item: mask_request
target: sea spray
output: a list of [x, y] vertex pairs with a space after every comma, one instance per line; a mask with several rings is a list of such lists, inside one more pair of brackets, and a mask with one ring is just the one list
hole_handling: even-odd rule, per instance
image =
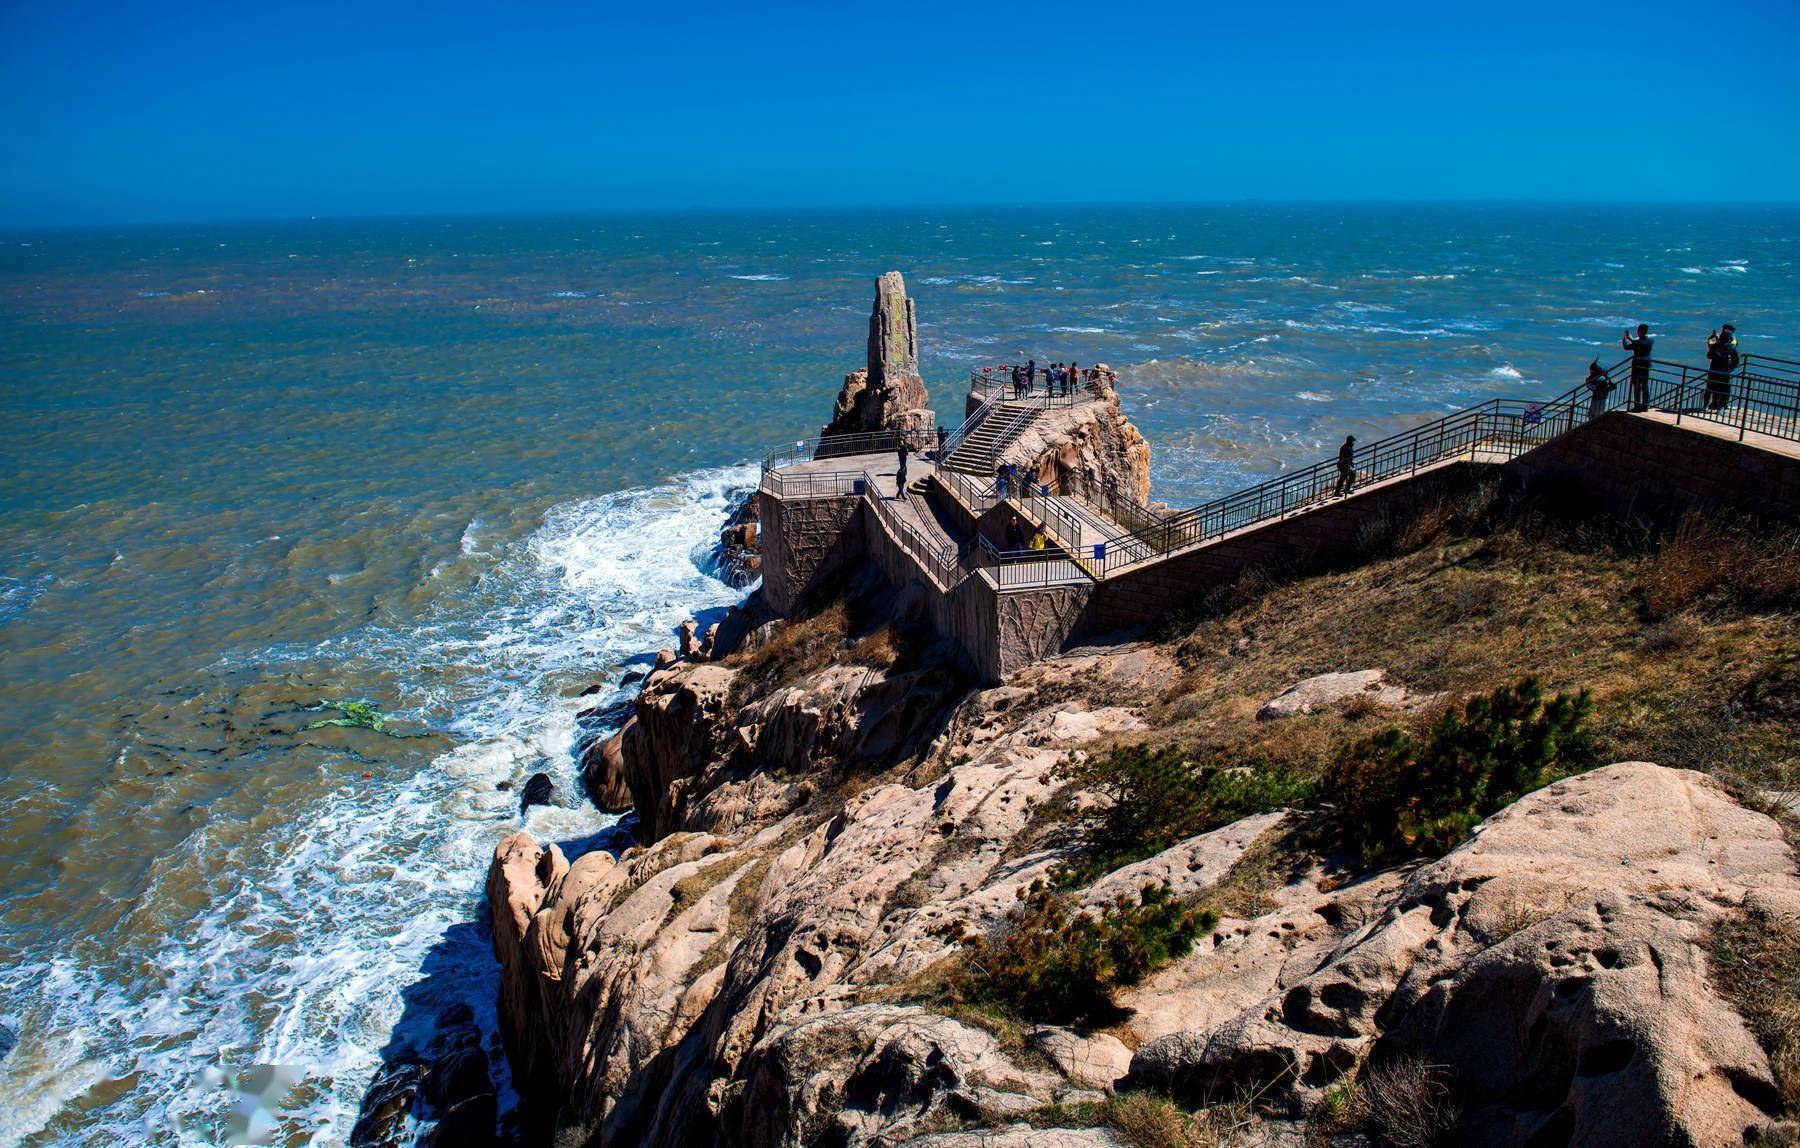
[[[181, 896], [161, 885], [200, 872], [215, 876], [186, 923], [122, 978], [55, 957], [16, 966], [0, 976], [0, 1010], [19, 1043], [0, 1063], [0, 1148], [10, 1148], [51, 1129], [50, 1142], [81, 1145], [210, 1143], [235, 1098], [200, 1074], [270, 1063], [305, 1069], [282, 1126], [290, 1144], [346, 1142], [365, 1090], [385, 1059], [423, 1051], [445, 1010], [466, 1005], [480, 1030], [504, 1103], [510, 1096], [493, 1015], [497, 986], [482, 898], [482, 876], [495, 843], [519, 825], [579, 855], [617, 821], [583, 800], [573, 761], [577, 709], [620, 702], [623, 668], [668, 644], [682, 618], [735, 604], [743, 595], [703, 569], [733, 500], [754, 481], [753, 469], [699, 471], [669, 483], [553, 506], [531, 536], [497, 549], [496, 561], [468, 590], [404, 629], [373, 628], [330, 644], [336, 657], [384, 661], [418, 696], [411, 706], [385, 711], [384, 721], [418, 723], [434, 712], [459, 743], [408, 777], [354, 776], [306, 809], [283, 810], [252, 827], [202, 823], [160, 864], [144, 899]], [[516, 793], [500, 789], [540, 769], [553, 777], [558, 803], [519, 814]], [[373, 705], [332, 704], [354, 732], [375, 733]], [[602, 684], [599, 693], [576, 699], [565, 687], [578, 679]], [[447, 665], [462, 673], [423, 680], [416, 668]]]

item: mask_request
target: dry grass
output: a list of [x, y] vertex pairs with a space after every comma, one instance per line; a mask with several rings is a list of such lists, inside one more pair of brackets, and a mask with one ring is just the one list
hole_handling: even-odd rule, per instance
[[1800, 605], [1800, 531], [1760, 528], [1747, 522], [1720, 522], [1695, 514], [1683, 520], [1670, 537], [1643, 560], [1640, 599], [1646, 617], [1661, 618], [1696, 605], [1742, 610], [1793, 609]]
[[755, 647], [732, 655], [723, 663], [740, 670], [731, 685], [731, 708], [739, 708], [829, 664], [837, 658], [852, 631], [848, 606], [841, 600], [828, 605], [813, 615], [778, 624], [769, 638]]
[[1535, 674], [1548, 692], [1588, 686], [1597, 703], [1591, 723], [1600, 761], [1645, 760], [1714, 772], [1750, 795], [1800, 791], [1800, 567], [1794, 532], [1686, 522], [1664, 541], [1612, 522], [1555, 522], [1530, 513], [1493, 513], [1480, 529], [1458, 534], [1458, 525], [1479, 518], [1466, 509], [1434, 517], [1424, 545], [1345, 570], [1277, 583], [1260, 576], [1220, 594], [1184, 623], [1164, 626], [1165, 640], [1185, 669], [1181, 679], [1150, 707], [1150, 745], [1175, 744], [1196, 761], [1239, 763], [1310, 779], [1345, 746], [1384, 722], [1422, 731], [1438, 713], [1370, 713], [1367, 703], [1270, 723], [1254, 719], [1260, 704], [1300, 679], [1327, 672], [1385, 668], [1391, 681], [1458, 699]]
[[1360, 1081], [1358, 1091], [1367, 1126], [1381, 1141], [1396, 1148], [1430, 1148], [1443, 1143], [1458, 1117], [1446, 1070], [1409, 1058], [1400, 1058], [1367, 1068]]
[[730, 871], [740, 873], [727, 899], [728, 911], [728, 922], [726, 927], [699, 958], [689, 972], [690, 983], [726, 960], [748, 927], [753, 909], [770, 865], [770, 856], [766, 854], [754, 858], [747, 866]]
[[1767, 1052], [1789, 1113], [1800, 1113], [1800, 920], [1754, 908], [1721, 922], [1714, 930], [1711, 946], [1713, 976], [1720, 990], [1738, 1009]]
[[1236, 1148], [1265, 1142], [1259, 1131], [1260, 1121], [1248, 1101], [1227, 1102], [1190, 1111], [1153, 1092], [1131, 1091], [1094, 1102], [1048, 1106], [1027, 1114], [1025, 1119], [1036, 1128], [1106, 1128], [1132, 1148]]

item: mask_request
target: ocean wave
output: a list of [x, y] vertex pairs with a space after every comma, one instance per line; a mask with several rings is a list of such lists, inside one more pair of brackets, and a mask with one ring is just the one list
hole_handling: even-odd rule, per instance
[[[696, 472], [660, 485], [551, 507], [532, 535], [503, 546], [464, 598], [440, 603], [407, 628], [371, 630], [332, 641], [315, 654], [382, 664], [413, 685], [413, 721], [435, 712], [458, 743], [415, 772], [354, 777], [272, 820], [230, 821], [216, 810], [177, 847], [154, 862], [150, 885], [136, 904], [200, 904], [181, 927], [167, 930], [151, 979], [125, 986], [81, 971], [60, 956], [0, 974], [0, 990], [17, 1022], [19, 1044], [0, 1064], [0, 1146], [25, 1140], [103, 1077], [132, 1082], [112, 1103], [85, 1112], [59, 1144], [197, 1141], [230, 1101], [226, 1091], [193, 1087], [203, 1065], [291, 1064], [307, 1070], [306, 1103], [288, 1115], [287, 1129], [308, 1129], [311, 1144], [346, 1141], [364, 1092], [392, 1040], [422, 1047], [442, 1006], [465, 1004], [481, 1026], [504, 1099], [511, 1100], [496, 1029], [497, 968], [477, 920], [484, 871], [496, 842], [519, 825], [578, 854], [617, 821], [583, 802], [575, 759], [577, 707], [612, 704], [629, 695], [616, 684], [581, 699], [565, 696], [569, 680], [615, 682], [623, 664], [670, 642], [681, 619], [736, 604], [743, 596], [701, 569], [735, 492], [755, 483], [753, 467]], [[518, 783], [537, 770], [548, 772], [567, 804], [518, 812]], [[213, 887], [196, 903], [194, 881]]]
[[1525, 377], [1519, 370], [1510, 364], [1503, 364], [1492, 369], [1488, 373], [1489, 377], [1508, 380], [1521, 380]]
[[754, 273], [752, 274], [733, 274], [728, 277], [737, 280], [759, 282], [787, 281], [788, 276], [776, 273]]
[[1109, 329], [1099, 327], [1070, 326], [1059, 326], [1048, 328], [1051, 333], [1107, 334]]

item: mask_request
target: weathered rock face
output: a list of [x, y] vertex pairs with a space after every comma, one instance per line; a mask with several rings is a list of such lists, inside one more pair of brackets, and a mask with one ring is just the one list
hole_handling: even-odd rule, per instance
[[735, 671], [712, 663], [675, 663], [652, 674], [638, 698], [636, 713], [620, 732], [620, 761], [623, 778], [639, 818], [639, 836], [651, 842], [666, 834], [678, 821], [683, 789], [677, 784], [703, 771], [709, 763], [729, 758], [727, 696]]
[[1058, 493], [1078, 494], [1100, 503], [1107, 492], [1116, 492], [1141, 505], [1149, 500], [1149, 444], [1122, 411], [1117, 395], [1108, 387], [1100, 400], [1043, 411], [1003, 453], [1002, 459]]
[[835, 404], [833, 417], [820, 434], [829, 435], [895, 430], [930, 431], [936, 424], [925, 385], [918, 372], [916, 320], [913, 301], [906, 296], [904, 280], [899, 271], [889, 271], [877, 279], [876, 296], [870, 319], [867, 367], [847, 375]]
[[760, 576], [762, 559], [759, 532], [760, 494], [753, 490], [734, 507], [721, 531], [719, 543], [714, 554], [714, 563], [723, 581], [732, 586], [742, 588], [750, 585]]
[[[1559, 782], [1494, 816], [1448, 857], [1352, 880], [1317, 869], [1288, 881], [1250, 919], [1226, 919], [1196, 949], [1117, 997], [1127, 1016], [1106, 1034], [1037, 1027], [1010, 1044], [907, 998], [903, 987], [1002, 922], [1021, 891], [1064, 857], [1038, 814], [1062, 786], [1058, 763], [1105, 738], [1144, 730], [1138, 713], [1068, 697], [1075, 682], [1118, 697], [1155, 696], [1178, 670], [1156, 647], [1071, 652], [956, 703], [928, 670], [896, 675], [832, 665], [726, 715], [732, 666], [686, 662], [653, 675], [623, 750], [634, 793], [664, 783], [650, 814], [659, 838], [616, 861], [599, 852], [574, 859], [517, 833], [498, 848], [488, 881], [507, 1047], [537, 1140], [600, 1145], [965, 1143], [943, 1129], [972, 1118], [999, 1127], [1029, 1110], [1142, 1084], [1191, 1097], [1244, 1086], [1293, 1115], [1371, 1059], [1408, 1055], [1446, 1068], [1466, 1109], [1457, 1144], [1740, 1144], [1779, 1107], [1768, 1059], [1707, 978], [1705, 933], [1720, 914], [1752, 901], [1778, 912], [1800, 911], [1800, 880], [1778, 827], [1696, 774], [1631, 762]], [[1278, 810], [1200, 835], [1094, 882], [1081, 896], [1091, 906], [1156, 880], [1202, 896], [1293, 823]], [[903, 764], [879, 776], [844, 772], [856, 754]], [[1029, 1143], [1106, 1143], [1106, 1133], [1044, 1132]], [[988, 1130], [986, 1142], [1011, 1142], [1023, 1133]]]
[[[1003, 1051], [987, 1033], [912, 1005], [881, 1003], [882, 993], [953, 952], [963, 937], [991, 929], [1060, 855], [1015, 849], [1036, 808], [1059, 785], [1053, 773], [1064, 754], [1096, 738], [1142, 725], [1131, 713], [1068, 702], [1046, 710], [1016, 709], [1017, 690], [997, 689], [964, 705], [915, 781], [889, 782], [841, 799], [841, 812], [821, 822], [813, 811], [825, 785], [818, 764], [864, 746], [889, 747], [932, 696], [930, 681], [873, 674], [865, 697], [833, 666], [747, 709], [739, 753], [782, 755], [782, 765], [745, 771], [713, 764], [694, 776], [677, 831], [615, 864], [586, 854], [571, 865], [521, 832], [501, 844], [490, 877], [490, 895], [513, 1060], [529, 1103], [573, 1142], [791, 1144], [822, 1135], [842, 1144], [891, 1144], [977, 1113], [1002, 1115], [1094, 1096], [1093, 1082], [1125, 1061], [1120, 1049], [1047, 1031], [1040, 1042], [1072, 1065], [1065, 1073]], [[698, 694], [695, 665], [653, 676], [647, 694]], [[719, 832], [692, 832], [698, 820], [726, 827]]]
[[[1714, 782], [1698, 774], [1629, 762], [1563, 781], [1527, 797], [1493, 817], [1463, 847], [1415, 872], [1374, 904], [1359, 890], [1356, 911], [1328, 896], [1310, 910], [1321, 919], [1368, 921], [1326, 950], [1299, 929], [1266, 994], [1228, 1019], [1170, 1033], [1143, 1044], [1133, 1061], [1134, 1079], [1182, 1091], [1247, 1085], [1301, 1106], [1368, 1056], [1411, 1055], [1448, 1069], [1466, 1106], [1460, 1144], [1739, 1144], [1778, 1110], [1771, 1066], [1739, 1016], [1707, 987], [1703, 936], [1720, 913], [1754, 899], [1790, 913], [1800, 906], [1793, 860], [1775, 823], [1732, 802]], [[1255, 962], [1256, 939], [1248, 934], [1166, 969], [1152, 990], [1189, 997], [1254, 985], [1243, 965]]]

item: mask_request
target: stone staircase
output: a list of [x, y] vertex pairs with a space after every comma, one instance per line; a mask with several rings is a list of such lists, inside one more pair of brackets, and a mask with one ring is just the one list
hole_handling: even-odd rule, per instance
[[1042, 409], [1036, 404], [1002, 402], [995, 405], [985, 417], [957, 444], [939, 465], [961, 472], [991, 477], [1002, 452], [1030, 426]]

